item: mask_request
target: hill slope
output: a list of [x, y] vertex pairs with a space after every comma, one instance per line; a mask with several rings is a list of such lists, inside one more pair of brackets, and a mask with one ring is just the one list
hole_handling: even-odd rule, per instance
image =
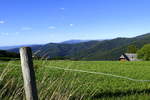
[[4, 50], [0, 50], [0, 60], [9, 60], [19, 58], [19, 54], [11, 52], [6, 51]]
[[38, 51], [37, 55], [40, 56], [48, 58], [52, 58], [63, 57], [75, 60], [117, 60], [122, 53], [126, 52], [126, 50], [127, 46], [133, 44], [140, 48], [145, 44], [150, 43], [150, 34], [147, 34], [139, 36], [132, 38], [118, 38], [110, 40], [98, 41], [91, 41], [75, 44], [62, 44], [50, 43], [43, 46]]
[[133, 44], [140, 48], [145, 44], [150, 43], [150, 33], [147, 34], [131, 38], [118, 38], [110, 40], [98, 41], [91, 41], [75, 44], [59, 44], [53, 43], [47, 44], [41, 47], [42, 48], [38, 51], [37, 55], [40, 56], [48, 58], [52, 58], [63, 57], [75, 60], [117, 60], [122, 53], [126, 52], [126, 50], [127, 46]]
[[11, 52], [9, 52], [4, 50], [0, 50], [0, 57], [19, 57], [19, 54]]

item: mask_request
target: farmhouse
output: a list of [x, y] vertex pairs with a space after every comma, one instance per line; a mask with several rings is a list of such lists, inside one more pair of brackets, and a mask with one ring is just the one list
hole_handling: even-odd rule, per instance
[[121, 61], [139, 61], [139, 59], [137, 59], [137, 54], [131, 53], [125, 53], [121, 55], [119, 59]]

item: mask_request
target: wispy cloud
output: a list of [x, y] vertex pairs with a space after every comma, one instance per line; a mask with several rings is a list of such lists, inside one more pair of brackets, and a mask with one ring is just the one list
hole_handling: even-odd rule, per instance
[[55, 29], [57, 28], [54, 26], [49, 26], [48, 29], [52, 29], [50, 30]]
[[75, 25], [73, 24], [69, 24], [70, 27], [73, 27]]
[[10, 34], [6, 32], [1, 32], [0, 35], [4, 36], [8, 36]]
[[0, 24], [4, 24], [5, 22], [6, 21], [0, 20]]
[[19, 32], [15, 32], [15, 35], [19, 35], [21, 33]]
[[60, 7], [60, 10], [64, 10], [66, 9], [62, 7], [61, 9]]
[[14, 36], [21, 34], [19, 33], [21, 32], [10, 32], [12, 33], [4, 32], [0, 32], [0, 36], [11, 36], [9, 35]]
[[30, 27], [22, 27], [21, 30], [24, 31], [28, 31], [33, 29]]

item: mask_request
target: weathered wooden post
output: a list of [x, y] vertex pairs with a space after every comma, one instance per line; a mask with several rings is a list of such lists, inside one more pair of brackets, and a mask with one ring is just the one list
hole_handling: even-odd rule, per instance
[[35, 74], [33, 67], [32, 56], [32, 51], [30, 47], [24, 47], [20, 48], [20, 49], [21, 65], [22, 69], [24, 84], [24, 86], [26, 97], [27, 100], [38, 100], [37, 89], [36, 87]]

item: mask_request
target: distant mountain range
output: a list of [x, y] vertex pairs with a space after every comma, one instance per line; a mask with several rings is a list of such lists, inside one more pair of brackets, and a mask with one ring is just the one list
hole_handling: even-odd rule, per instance
[[[75, 40], [67, 41], [60, 43], [50, 43], [43, 45], [31, 46], [31, 48], [33, 49], [34, 55], [35, 53], [38, 57], [39, 56], [52, 59], [57, 58], [62, 58], [76, 60], [118, 60], [119, 56], [123, 53], [125, 53], [128, 46], [132, 44], [137, 46], [137, 48], [141, 48], [144, 45], [150, 43], [150, 33], [149, 33], [147, 34], [146, 34], [131, 38], [117, 38], [109, 40], [101, 40], [103, 41], [96, 40], [92, 41], [86, 40], [88, 41]], [[8, 51], [18, 52], [18, 48], [14, 49], [12, 49]]]
[[33, 52], [34, 52], [41, 48], [43, 45], [28, 45], [24, 46], [20, 46], [16, 48], [8, 49], [7, 51], [18, 53], [19, 53], [19, 48], [22, 47], [31, 47]]
[[2, 46], [1, 45], [0, 50], [7, 50], [15, 48], [19, 48], [19, 46]]
[[61, 44], [75, 44], [85, 42], [91, 41], [89, 40], [69, 40], [67, 41], [61, 42]]
[[[12, 49], [13, 50], [13, 49], [16, 49], [21, 47], [26, 47], [27, 45], [28, 47], [33, 47], [34, 48], [39, 46], [39, 47], [42, 46], [42, 44], [38, 45], [37, 44], [30, 44], [29, 46], [27, 43], [26, 45], [16, 45], [16, 46], [0, 46], [0, 50], [11, 50]], [[77, 43], [86, 42], [91, 40], [67, 40], [67, 41], [60, 42], [59, 44], [77, 44]], [[16, 52], [15, 50], [14, 51]], [[100, 40], [101, 41], [101, 40]], [[43, 44], [44, 45], [44, 44]]]
[[31, 45], [22, 45], [10, 46], [0, 46], [0, 50], [8, 50], [16, 48], [24, 47], [28, 46], [33, 47], [38, 46], [42, 46], [40, 45], [33, 44]]
[[[1, 50], [7, 50], [13, 52], [19, 53], [19, 48], [22, 47], [27, 47], [25, 46], [30, 47], [32, 48], [32, 51], [36, 51], [37, 50], [43, 46], [45, 45], [37, 45], [33, 44], [35, 45], [24, 45], [14, 46], [10, 46], [0, 47]], [[78, 44], [79, 43], [91, 41], [92, 40], [67, 40], [69, 41], [64, 41], [56, 44]], [[103, 40], [99, 40], [97, 41], [101, 41]]]

